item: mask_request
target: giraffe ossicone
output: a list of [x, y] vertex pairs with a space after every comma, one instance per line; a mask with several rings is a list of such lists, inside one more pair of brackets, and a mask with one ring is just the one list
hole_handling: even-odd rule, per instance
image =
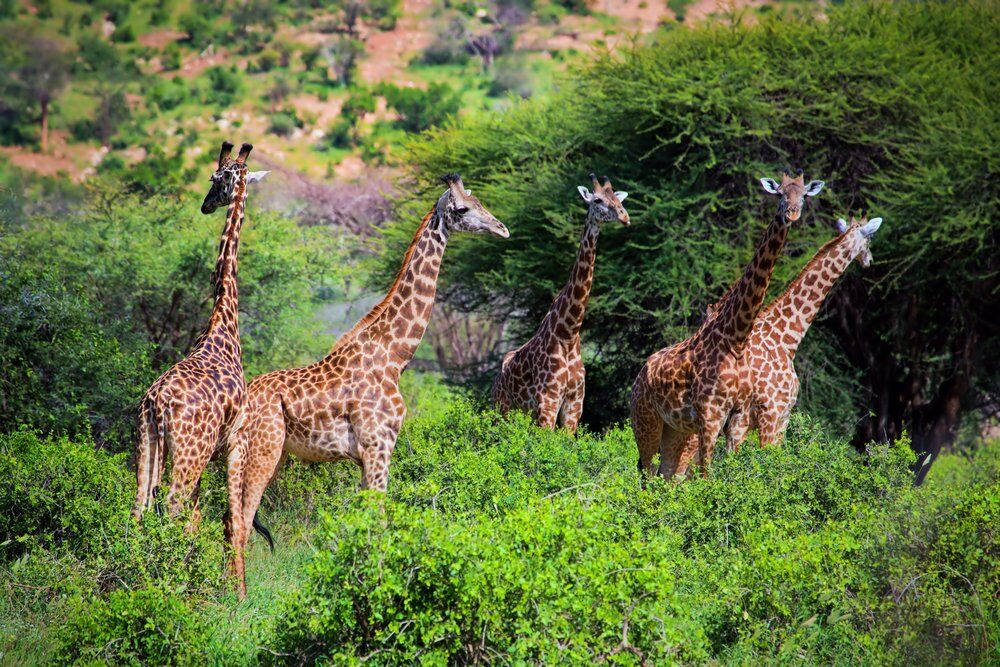
[[505, 355], [491, 389], [491, 401], [502, 415], [514, 409], [531, 413], [536, 424], [545, 428], [563, 427], [575, 433], [582, 413], [585, 388], [585, 370], [582, 358], [580, 333], [592, 287], [597, 241], [602, 223], [617, 221], [627, 228], [631, 219], [622, 204], [628, 193], [614, 190], [606, 175], [601, 183], [592, 172], [592, 187], [578, 186], [579, 193], [588, 206], [587, 217], [576, 260], [571, 270], [569, 281], [557, 295], [537, 331], [525, 344]]

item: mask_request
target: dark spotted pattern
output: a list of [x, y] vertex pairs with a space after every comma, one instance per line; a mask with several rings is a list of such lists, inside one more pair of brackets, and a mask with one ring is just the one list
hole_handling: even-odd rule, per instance
[[[869, 248], [870, 239], [860, 231], [868, 222], [867, 217], [859, 220], [853, 218], [847, 230], [824, 245], [783, 293], [765, 308], [755, 322], [742, 362], [747, 371], [740, 373], [741, 382], [734, 409], [725, 426], [727, 448], [731, 451], [738, 449], [749, 428], [758, 428], [760, 445], [781, 444], [791, 411], [796, 403], [799, 385], [793, 362], [798, 347], [833, 286], [856, 257], [865, 268], [871, 260]], [[696, 439], [690, 438], [688, 447], [696, 447]]]

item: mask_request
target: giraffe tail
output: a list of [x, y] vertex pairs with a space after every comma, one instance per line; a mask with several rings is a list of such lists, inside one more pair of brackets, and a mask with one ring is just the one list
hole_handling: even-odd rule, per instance
[[162, 514], [162, 508], [159, 503], [155, 503], [163, 473], [166, 453], [165, 449], [169, 416], [168, 411], [169, 395], [166, 401], [167, 405], [162, 405], [154, 415], [154, 422], [156, 433], [151, 454], [151, 460], [149, 484], [149, 502], [154, 504], [154, 508], [157, 514]]
[[257, 513], [255, 513], [252, 522], [252, 527], [267, 540], [271, 552], [273, 553], [274, 549], [274, 542], [271, 534], [268, 528], [259, 521]]

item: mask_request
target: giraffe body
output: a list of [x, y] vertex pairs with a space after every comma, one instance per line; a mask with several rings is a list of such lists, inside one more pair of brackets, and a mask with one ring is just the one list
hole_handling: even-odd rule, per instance
[[569, 281], [558, 294], [536, 333], [522, 346], [506, 354], [491, 390], [491, 401], [503, 415], [512, 410], [520, 410], [530, 413], [538, 426], [551, 429], [558, 425], [575, 433], [582, 413], [585, 388], [585, 370], [582, 358], [580, 333], [592, 285], [597, 241], [602, 223], [616, 219], [628, 227], [629, 217], [621, 203], [628, 193], [614, 191], [606, 177], [603, 186], [592, 174], [593, 192], [580, 185], [581, 196], [589, 203], [586, 225]]
[[[824, 186], [820, 180], [804, 185], [801, 173], [795, 177], [785, 175], [781, 184], [769, 179], [762, 179], [765, 190], [781, 196], [779, 211], [767, 228], [744, 274], [719, 304], [717, 314], [709, 319], [688, 339], [655, 353], [648, 358], [634, 382], [630, 405], [631, 421], [639, 452], [639, 472], [653, 474], [652, 462], [655, 454], [660, 454], [659, 474], [667, 478], [686, 474], [692, 461], [706, 473], [711, 461], [716, 438], [740, 397], [740, 389], [749, 382], [749, 372], [741, 360], [755, 320], [760, 309], [770, 278], [791, 224], [800, 216], [804, 198], [817, 194]], [[696, 446], [688, 447], [689, 437], [696, 436]]]
[[[422, 221], [405, 255], [402, 266], [388, 294], [354, 328], [338, 340], [327, 357], [308, 366], [274, 371], [255, 378], [248, 386], [247, 410], [242, 424], [233, 432], [231, 449], [242, 452], [243, 486], [238, 504], [243, 527], [252, 524], [262, 496], [288, 454], [313, 462], [348, 459], [362, 468], [362, 488], [384, 491], [387, 487], [389, 462], [407, 410], [397, 383], [422, 338], [432, 311], [441, 261], [450, 233], [467, 231], [508, 237], [507, 229], [464, 188], [457, 174], [444, 177], [450, 187]], [[248, 533], [237, 548], [238, 572], [243, 572], [242, 558]]]
[[864, 269], [871, 263], [870, 240], [881, 224], [882, 218], [851, 220], [851, 224], [838, 220], [838, 235], [821, 248], [782, 294], [762, 310], [753, 327], [742, 362], [746, 369], [733, 412], [725, 427], [727, 447], [732, 451], [738, 448], [750, 428], [758, 428], [760, 445], [781, 444], [792, 411], [797, 401], [799, 382], [794, 366], [794, 359], [797, 349], [833, 286], [856, 257]]
[[[246, 159], [253, 147], [244, 143], [236, 160], [229, 159], [233, 144], [224, 141], [210, 191], [202, 205], [202, 213], [209, 214], [221, 205], [227, 205], [228, 209], [213, 280], [216, 290], [214, 307], [205, 331], [198, 338], [188, 356], [161, 375], [145, 393], [139, 406], [139, 436], [136, 449], [137, 495], [133, 513], [137, 520], [152, 503], [162, 478], [168, 453], [172, 464], [170, 485], [166, 500], [168, 512], [176, 516], [185, 503], [192, 508], [192, 528], [196, 527], [200, 518], [198, 499], [201, 476], [209, 461], [225, 452], [228, 458], [227, 481], [230, 509], [242, 485], [240, 460], [241, 452], [225, 450], [230, 435], [241, 419], [246, 399], [246, 385], [243, 374], [238, 318], [237, 263], [240, 233], [245, 212], [247, 184], [263, 177], [267, 172], [247, 173]], [[227, 539], [232, 546], [245, 530], [238, 517], [230, 511], [226, 520]]]

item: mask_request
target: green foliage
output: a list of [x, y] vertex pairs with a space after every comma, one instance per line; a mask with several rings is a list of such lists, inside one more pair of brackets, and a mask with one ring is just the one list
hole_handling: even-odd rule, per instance
[[78, 602], [70, 615], [68, 624], [59, 631], [59, 647], [52, 663], [59, 665], [96, 664], [141, 665], [195, 665], [204, 664], [208, 635], [201, 621], [182, 597], [156, 589], [143, 589], [132, 591], [118, 591], [105, 598], [99, 598], [88, 603]]
[[144, 347], [129, 330], [114, 318], [101, 318], [99, 305], [82, 285], [79, 277], [60, 277], [57, 271], [44, 267], [28, 267], [0, 257], [0, 407], [0, 430], [11, 430], [19, 424], [30, 424], [48, 431], [74, 434], [87, 432], [92, 428], [103, 437], [118, 438], [129, 430], [142, 385], [151, 378], [150, 364]]
[[152, 585], [202, 595], [213, 592], [221, 585], [222, 562], [221, 531], [217, 521], [191, 534], [185, 529], [184, 518], [174, 519], [148, 512], [141, 524], [136, 524], [130, 514], [135, 495], [134, 477], [125, 466], [125, 454], [114, 455], [96, 448], [89, 439], [43, 438], [28, 430], [0, 436], [0, 470], [7, 481], [0, 493], [0, 561], [6, 564], [15, 580], [33, 589], [57, 593], [87, 594]]
[[382, 84], [377, 91], [386, 98], [387, 104], [401, 116], [396, 122], [397, 127], [409, 132], [420, 132], [442, 124], [450, 117], [457, 113], [461, 102], [460, 94], [455, 91], [446, 83], [431, 83], [427, 89], [400, 87], [390, 84]]
[[[998, 572], [995, 520], [998, 480], [931, 491], [912, 488], [909, 469], [914, 457], [906, 441], [870, 449], [864, 460], [844, 441], [831, 440], [813, 420], [795, 418], [785, 448], [745, 447], [739, 454], [721, 457], [710, 476], [675, 485], [656, 481], [639, 491], [633, 441], [626, 431], [614, 430], [603, 437], [539, 431], [520, 416], [508, 421], [456, 399], [445, 412], [418, 417], [405, 426], [394, 455], [389, 497], [367, 496], [355, 501], [341, 480], [324, 510], [318, 550], [307, 569], [308, 581], [290, 596], [261, 660], [270, 663], [353, 662], [365, 656], [378, 664], [446, 664], [487, 659], [518, 664], [643, 659], [652, 664], [718, 661], [745, 664], [778, 661], [896, 663], [919, 657], [922, 664], [985, 659], [995, 633], [997, 604], [989, 600]], [[938, 514], [945, 497], [958, 505], [952, 513]]]
[[45, 547], [64, 546], [76, 552], [95, 553], [104, 526], [110, 522], [116, 511], [128, 505], [128, 489], [124, 481], [124, 455], [110, 455], [101, 451], [95, 452], [92, 443], [85, 440], [43, 439], [31, 431], [18, 431], [0, 438], [0, 474], [6, 482], [0, 489], [0, 545], [0, 558], [19, 556], [30, 546], [37, 545]]
[[203, 92], [203, 100], [207, 103], [225, 107], [234, 103], [244, 88], [242, 79], [235, 68], [211, 67], [205, 71], [207, 82]]
[[[944, 382], [957, 368], [972, 375], [972, 387], [995, 394], [998, 341], [982, 296], [997, 290], [997, 186], [981, 178], [997, 128], [998, 48], [990, 27], [997, 22], [997, 4], [974, 2], [851, 3], [830, 9], [827, 20], [771, 16], [754, 23], [663, 32], [654, 43], [578, 64], [551, 98], [521, 103], [504, 112], [463, 116], [459, 123], [432, 132], [412, 144], [413, 175], [424, 185], [420, 207], [439, 192], [438, 175], [458, 170], [480, 198], [512, 230], [511, 238], [485, 252], [479, 242], [449, 249], [447, 280], [463, 307], [486, 310], [513, 325], [512, 345], [530, 335], [564, 282], [577, 246], [585, 209], [575, 190], [591, 171], [608, 174], [616, 187], [630, 192], [631, 229], [609, 228], [602, 236], [583, 341], [589, 364], [586, 418], [601, 426], [622, 419], [632, 378], [649, 353], [690, 335], [705, 309], [738, 278], [775, 206], [756, 181], [791, 164], [828, 185], [791, 235], [771, 288], [776, 294], [830, 236], [834, 218], [863, 210], [887, 220], [871, 245], [876, 264], [865, 274], [853, 267], [837, 288], [839, 318], [822, 319], [814, 328], [828, 333], [800, 352], [801, 365], [813, 371], [801, 395], [805, 409], [825, 407], [832, 423], [855, 425], [866, 394], [884, 399], [871, 424], [890, 423], [889, 436], [902, 434], [904, 415], [913, 415], [914, 440], [927, 438], [948, 399]], [[406, 234], [401, 229], [384, 251], [386, 274], [395, 270]]]

